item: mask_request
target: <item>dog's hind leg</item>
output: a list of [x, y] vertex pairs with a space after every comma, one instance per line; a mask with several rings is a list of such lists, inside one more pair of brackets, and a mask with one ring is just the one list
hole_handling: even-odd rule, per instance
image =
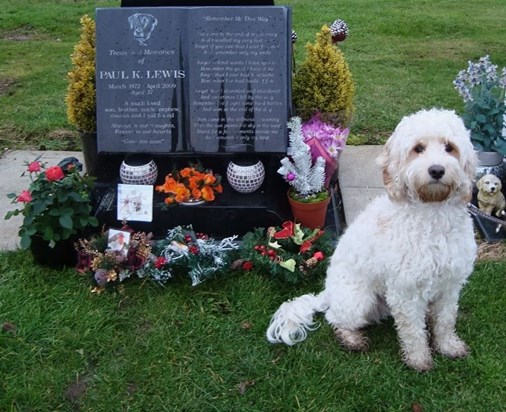
[[430, 312], [431, 320], [433, 324], [433, 338], [435, 347], [437, 351], [446, 356], [452, 358], [462, 358], [468, 355], [469, 351], [466, 345], [457, 335], [455, 331], [456, 320], [458, 305], [459, 288], [455, 288], [441, 292], [431, 304]]
[[371, 321], [377, 321], [381, 316], [380, 306], [378, 297], [373, 293], [351, 288], [346, 290], [346, 294], [333, 295], [333, 300], [325, 314], [326, 319], [333, 327], [336, 339], [347, 349], [351, 351], [363, 351], [367, 350], [368, 344], [367, 340], [360, 329], [371, 323]]

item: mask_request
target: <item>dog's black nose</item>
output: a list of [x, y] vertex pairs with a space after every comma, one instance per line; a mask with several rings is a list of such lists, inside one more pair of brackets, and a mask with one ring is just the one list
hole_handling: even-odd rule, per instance
[[493, 192], [495, 191], [495, 187], [491, 187], [490, 189], [492, 193]]
[[433, 165], [428, 168], [428, 172], [431, 177], [437, 180], [438, 180], [443, 177], [445, 173], [445, 169], [443, 166], [439, 165]]

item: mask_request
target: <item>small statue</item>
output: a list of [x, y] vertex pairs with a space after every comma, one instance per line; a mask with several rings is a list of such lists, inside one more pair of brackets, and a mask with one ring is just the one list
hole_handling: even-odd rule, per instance
[[477, 182], [478, 196], [477, 195], [479, 209], [491, 216], [495, 210], [495, 216], [502, 218], [506, 216], [506, 202], [505, 197], [501, 191], [502, 187], [501, 180], [496, 176], [492, 174], [486, 174]]

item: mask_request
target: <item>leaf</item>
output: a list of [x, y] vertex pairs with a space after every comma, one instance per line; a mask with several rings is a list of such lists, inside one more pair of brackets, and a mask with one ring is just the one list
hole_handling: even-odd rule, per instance
[[66, 229], [72, 230], [73, 228], [73, 221], [70, 214], [66, 214], [59, 217], [59, 222], [62, 227]]

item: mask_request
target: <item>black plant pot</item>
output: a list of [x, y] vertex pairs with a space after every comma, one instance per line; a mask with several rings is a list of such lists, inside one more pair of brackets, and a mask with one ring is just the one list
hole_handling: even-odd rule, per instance
[[74, 244], [78, 238], [74, 236], [68, 239], [56, 242], [55, 247], [51, 248], [48, 241], [45, 240], [38, 236], [33, 236], [31, 239], [30, 250], [33, 257], [34, 263], [56, 269], [60, 269], [64, 267], [75, 267], [77, 262], [77, 253], [74, 247]]

